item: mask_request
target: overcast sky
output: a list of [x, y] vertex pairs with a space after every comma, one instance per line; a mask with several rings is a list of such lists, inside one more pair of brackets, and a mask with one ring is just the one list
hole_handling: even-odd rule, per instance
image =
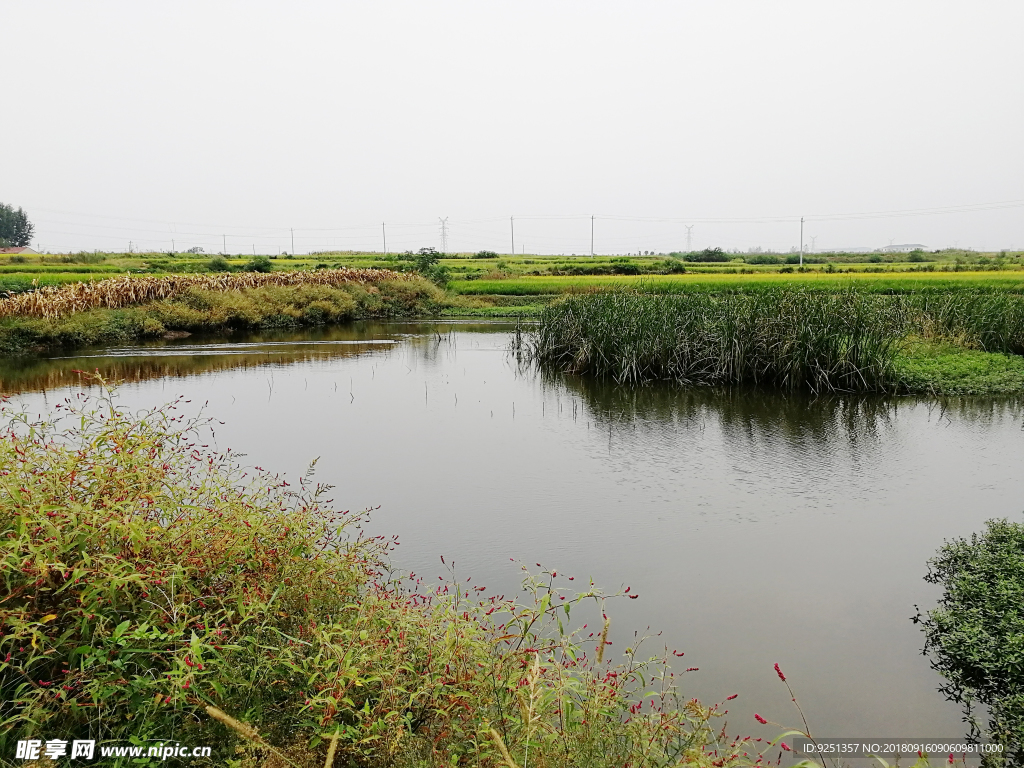
[[[632, 2], [400, 2], [40, 2], [0, 0], [4, 105], [0, 126], [0, 201], [24, 207], [36, 225], [36, 244], [50, 250], [135, 249], [206, 248], [267, 253], [291, 249], [291, 227], [298, 253], [330, 248], [382, 249], [381, 222], [386, 222], [389, 251], [440, 245], [439, 217], [448, 217], [449, 250], [509, 250], [514, 215], [516, 251], [589, 254], [592, 222], [597, 253], [684, 250], [691, 225], [693, 247], [790, 249], [799, 243], [799, 216], [806, 216], [805, 242], [819, 249], [921, 242], [929, 247], [1024, 248], [1024, 2], [782, 1]], [[840, 215], [974, 207], [982, 210], [844, 218]]]

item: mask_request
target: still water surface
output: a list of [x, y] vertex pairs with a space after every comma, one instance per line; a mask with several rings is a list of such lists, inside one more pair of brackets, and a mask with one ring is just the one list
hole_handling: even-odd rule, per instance
[[35, 413], [52, 407], [73, 383], [72, 369], [97, 369], [128, 381], [119, 392], [124, 406], [148, 408], [182, 394], [225, 423], [217, 428], [218, 446], [246, 453], [246, 462], [297, 476], [318, 456], [318, 479], [337, 485], [333, 495], [342, 508], [376, 507], [374, 532], [400, 535], [397, 565], [420, 573], [441, 574], [440, 555], [456, 561], [459, 574], [507, 594], [519, 581], [518, 559], [596, 582], [612, 591], [627, 584], [642, 597], [612, 605], [614, 648], [621, 650], [637, 628], [663, 632], [657, 641], [685, 651], [685, 693], [711, 702], [739, 692], [730, 706], [730, 732], [759, 734], [752, 713], [795, 726], [799, 720], [771, 667], [776, 661], [787, 671], [816, 735], [840, 737], [950, 737], [962, 734], [961, 712], [935, 691], [940, 681], [921, 654], [922, 636], [909, 617], [936, 600], [937, 590], [923, 581], [927, 560], [946, 538], [968, 535], [994, 516], [1019, 520], [1024, 503], [1024, 436], [1021, 404], [1003, 400], [928, 401], [806, 397], [752, 392], [652, 388], [630, 391], [522, 370], [508, 354], [511, 326], [473, 323], [412, 324], [362, 324], [315, 334], [236, 338], [229, 343], [169, 342], [0, 368], [0, 385]]

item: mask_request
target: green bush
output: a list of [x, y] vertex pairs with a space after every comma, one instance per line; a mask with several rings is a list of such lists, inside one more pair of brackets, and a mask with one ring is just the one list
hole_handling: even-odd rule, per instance
[[498, 253], [493, 251], [486, 250], [482, 250], [474, 254], [473, 258], [480, 259], [495, 259], [498, 257]]
[[273, 271], [273, 266], [269, 258], [262, 256], [258, 256], [244, 264], [241, 269], [245, 271], [265, 273]]
[[730, 260], [728, 255], [719, 247], [707, 248], [702, 251], [689, 253], [685, 255], [685, 260], [692, 262], [727, 262]]
[[938, 607], [914, 618], [922, 624], [926, 639], [925, 651], [932, 656], [932, 665], [946, 680], [941, 690], [948, 698], [964, 706], [966, 716], [977, 736], [981, 731], [972, 712], [972, 704], [979, 703], [988, 707], [988, 736], [1006, 746], [1017, 765], [1024, 759], [1024, 525], [1003, 520], [988, 521], [984, 533], [946, 543], [929, 563], [928, 582], [942, 585], [944, 591]]
[[217, 272], [226, 272], [231, 271], [231, 266], [225, 257], [218, 255], [210, 259], [207, 263], [207, 267], [210, 271]]
[[612, 273], [622, 275], [637, 275], [641, 273], [639, 266], [627, 258], [616, 258], [611, 260], [610, 264]]

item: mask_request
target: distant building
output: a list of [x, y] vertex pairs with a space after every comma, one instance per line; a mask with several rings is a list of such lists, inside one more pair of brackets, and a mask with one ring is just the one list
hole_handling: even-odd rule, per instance
[[877, 249], [882, 252], [911, 252], [917, 250], [927, 250], [927, 246], [920, 244], [894, 244]]
[[11, 247], [7, 248], [0, 248], [0, 254], [9, 255], [17, 255], [28, 254], [26, 255], [38, 254], [38, 252], [29, 247]]

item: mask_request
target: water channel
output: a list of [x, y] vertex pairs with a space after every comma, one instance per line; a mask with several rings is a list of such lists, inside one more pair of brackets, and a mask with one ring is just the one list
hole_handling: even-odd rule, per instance
[[594, 581], [612, 591], [626, 585], [642, 597], [611, 604], [614, 649], [622, 651], [635, 630], [661, 631], [650, 651], [664, 644], [686, 651], [679, 666], [700, 668], [684, 677], [684, 693], [711, 702], [739, 693], [729, 705], [730, 733], [761, 735], [752, 713], [797, 726], [799, 717], [771, 666], [777, 661], [786, 672], [817, 735], [841, 737], [952, 737], [962, 735], [961, 712], [935, 691], [941, 681], [921, 653], [922, 635], [909, 617], [934, 604], [938, 589], [923, 582], [927, 560], [946, 538], [968, 535], [993, 516], [1019, 520], [1024, 506], [1024, 437], [1021, 402], [985, 399], [951, 401], [796, 396], [768, 393], [653, 387], [632, 391], [523, 369], [507, 352], [513, 326], [465, 322], [365, 324], [315, 333], [250, 336], [207, 342], [191, 338], [0, 367], [0, 386], [33, 413], [48, 410], [76, 385], [75, 369], [96, 369], [124, 381], [118, 397], [127, 408], [151, 407], [183, 394], [218, 419], [217, 445], [243, 452], [245, 462], [297, 476], [318, 456], [318, 479], [336, 485], [333, 495], [341, 508], [375, 507], [373, 531], [400, 536], [396, 565], [434, 577], [444, 573], [439, 558], [454, 559], [459, 573], [506, 594], [519, 583], [519, 560]]

